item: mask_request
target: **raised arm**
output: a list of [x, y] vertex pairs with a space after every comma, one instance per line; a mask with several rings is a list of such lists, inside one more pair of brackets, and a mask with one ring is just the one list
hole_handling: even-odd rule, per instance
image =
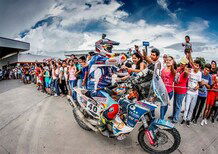
[[142, 51], [143, 59], [149, 64], [153, 63], [152, 62], [152, 59], [151, 61], [150, 57], [147, 56], [147, 52], [146, 49], [142, 49]]

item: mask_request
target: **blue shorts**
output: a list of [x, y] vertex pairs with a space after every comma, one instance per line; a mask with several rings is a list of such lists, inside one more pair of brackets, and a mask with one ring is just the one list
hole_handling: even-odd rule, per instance
[[45, 86], [46, 88], [50, 88], [50, 82], [45, 82]]

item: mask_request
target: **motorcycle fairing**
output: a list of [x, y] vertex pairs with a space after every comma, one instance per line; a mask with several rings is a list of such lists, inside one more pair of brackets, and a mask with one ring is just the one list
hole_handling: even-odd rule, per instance
[[143, 115], [147, 112], [149, 111], [149, 110], [134, 103], [130, 103], [127, 107], [127, 125], [134, 128], [137, 123], [141, 117]]
[[149, 109], [149, 111], [155, 110], [157, 107], [157, 105], [153, 104], [150, 103], [145, 100], [141, 100], [143, 101], [136, 101], [136, 103], [143, 107], [147, 109]]

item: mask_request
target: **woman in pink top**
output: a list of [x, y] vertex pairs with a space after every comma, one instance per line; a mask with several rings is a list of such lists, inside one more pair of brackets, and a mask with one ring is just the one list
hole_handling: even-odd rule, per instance
[[[176, 67], [176, 64], [173, 58], [174, 57], [168, 56], [166, 62], [166, 67], [162, 70], [161, 75], [163, 81], [165, 85], [170, 99], [172, 98], [173, 94], [173, 87], [176, 71], [174, 68]], [[164, 106], [161, 106], [160, 111], [160, 118], [163, 119], [164, 119], [164, 117], [167, 111], [168, 107], [168, 105]]]
[[76, 97], [76, 94], [73, 89], [75, 86], [76, 88], [77, 80], [76, 75], [77, 69], [72, 59], [69, 63], [70, 65], [70, 66], [68, 70], [69, 78], [69, 82], [70, 88], [72, 91], [72, 97], [75, 101]]

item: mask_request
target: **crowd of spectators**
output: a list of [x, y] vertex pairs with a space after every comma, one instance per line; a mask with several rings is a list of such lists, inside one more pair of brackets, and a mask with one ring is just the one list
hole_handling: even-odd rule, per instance
[[[127, 58], [127, 61], [120, 66], [121, 70], [126, 71], [129, 75], [121, 77], [117, 77], [116, 81], [121, 80], [125, 81], [128, 77], [138, 73], [145, 69], [149, 63], [154, 63], [156, 68], [159, 68], [159, 73], [162, 78], [167, 90], [169, 97], [172, 101], [173, 110], [171, 114], [168, 118], [174, 123], [180, 122], [188, 126], [192, 123], [196, 125], [202, 114], [202, 119], [200, 123], [202, 126], [208, 123], [209, 118], [213, 124], [217, 120], [218, 108], [218, 74], [216, 61], [212, 61], [209, 63], [203, 64], [198, 58], [193, 60], [192, 55], [193, 51], [189, 36], [185, 36], [185, 43], [182, 43], [181, 49], [184, 46], [184, 58], [183, 56], [177, 65], [175, 59], [171, 55], [163, 54], [162, 60], [160, 57], [160, 50], [153, 48], [149, 56], [146, 49], [142, 49], [142, 52], [136, 44], [134, 50], [129, 50], [127, 54], [123, 53]], [[50, 95], [63, 97], [69, 94], [73, 99], [77, 99], [73, 88], [75, 87], [86, 88], [86, 85], [89, 72], [88, 64], [95, 52], [90, 52], [85, 56], [77, 57], [73, 55], [63, 60], [59, 59], [47, 59], [42, 63], [27, 64], [10, 70], [4, 71], [4, 79], [20, 79], [25, 83], [35, 83], [38, 90]], [[164, 120], [168, 109], [168, 105], [160, 107], [160, 118]], [[183, 112], [181, 106], [185, 106]], [[184, 112], [183, 116], [180, 115]]]

